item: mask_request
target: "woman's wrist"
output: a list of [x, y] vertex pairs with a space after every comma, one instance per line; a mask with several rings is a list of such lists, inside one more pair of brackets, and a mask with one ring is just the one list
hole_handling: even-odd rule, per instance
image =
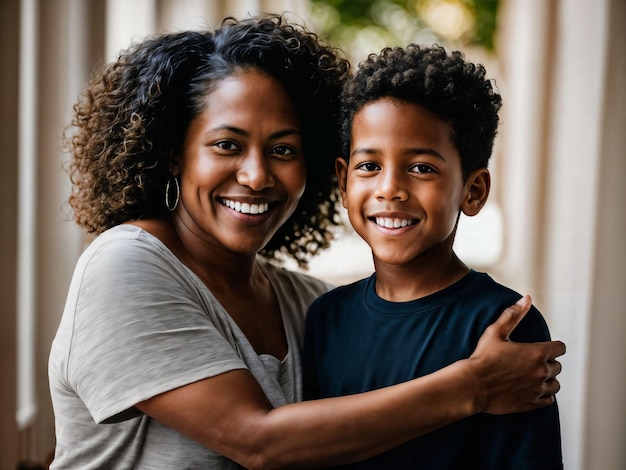
[[469, 416], [486, 411], [488, 399], [488, 394], [483, 382], [480, 378], [481, 375], [478, 361], [474, 357], [457, 361], [454, 365], [457, 368], [459, 377], [459, 390], [463, 392], [462, 402], [465, 403], [467, 416]]

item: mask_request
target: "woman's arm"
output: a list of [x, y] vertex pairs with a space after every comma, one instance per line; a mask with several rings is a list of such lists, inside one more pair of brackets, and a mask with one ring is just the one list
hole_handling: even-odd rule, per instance
[[497, 322], [487, 329], [472, 356], [427, 376], [401, 384], [362, 394], [292, 404], [273, 409], [254, 379], [246, 370], [235, 370], [161, 394], [136, 405], [139, 410], [170, 427], [249, 468], [275, 468], [320, 467], [358, 461], [380, 453], [404, 442], [455, 421], [479, 412], [498, 413], [520, 412], [539, 408], [553, 402], [560, 385], [555, 377], [560, 371], [560, 364], [553, 359], [566, 351], [561, 342], [522, 344], [509, 342], [508, 336], [530, 307], [530, 298], [524, 297], [520, 302], [506, 310]]

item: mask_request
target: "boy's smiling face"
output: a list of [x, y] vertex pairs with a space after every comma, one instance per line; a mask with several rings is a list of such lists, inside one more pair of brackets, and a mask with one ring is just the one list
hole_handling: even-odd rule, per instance
[[[418, 105], [392, 98], [383, 98], [367, 104], [356, 113], [353, 120], [349, 163], [342, 159], [337, 159], [337, 170], [343, 203], [354, 229], [371, 246], [377, 268], [381, 264], [402, 265], [415, 261], [439, 262], [442, 256], [450, 258], [458, 217], [461, 210], [474, 216], [483, 205], [489, 188], [489, 174], [487, 168], [473, 172], [467, 182], [463, 182], [460, 157], [452, 141], [452, 130], [449, 124], [430, 111]], [[481, 194], [480, 185], [485, 187]]]

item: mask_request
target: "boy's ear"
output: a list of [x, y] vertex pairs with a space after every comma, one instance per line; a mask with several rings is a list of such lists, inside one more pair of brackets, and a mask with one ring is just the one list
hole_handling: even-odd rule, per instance
[[486, 168], [480, 168], [471, 173], [465, 185], [465, 194], [461, 209], [464, 214], [468, 216], [476, 216], [484, 206], [488, 197], [490, 189], [490, 171]]
[[335, 160], [335, 169], [337, 177], [339, 190], [342, 200], [342, 204], [344, 208], [346, 208], [347, 202], [346, 188], [347, 184], [348, 162], [344, 158], [340, 157]]

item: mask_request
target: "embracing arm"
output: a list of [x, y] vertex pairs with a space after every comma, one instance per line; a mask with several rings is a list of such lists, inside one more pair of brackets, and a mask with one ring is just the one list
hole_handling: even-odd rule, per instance
[[560, 371], [560, 365], [554, 358], [564, 353], [564, 345], [559, 342], [521, 344], [508, 341], [508, 335], [530, 307], [530, 298], [524, 297], [520, 302], [506, 310], [497, 322], [486, 331], [472, 356], [427, 376], [387, 388], [356, 395], [292, 404], [273, 409], [252, 376], [246, 370], [235, 370], [161, 394], [136, 405], [139, 410], [170, 427], [249, 468], [321, 467], [361, 460], [380, 453], [418, 436], [478, 412], [507, 413], [531, 410], [552, 403], [559, 386], [555, 377]]

